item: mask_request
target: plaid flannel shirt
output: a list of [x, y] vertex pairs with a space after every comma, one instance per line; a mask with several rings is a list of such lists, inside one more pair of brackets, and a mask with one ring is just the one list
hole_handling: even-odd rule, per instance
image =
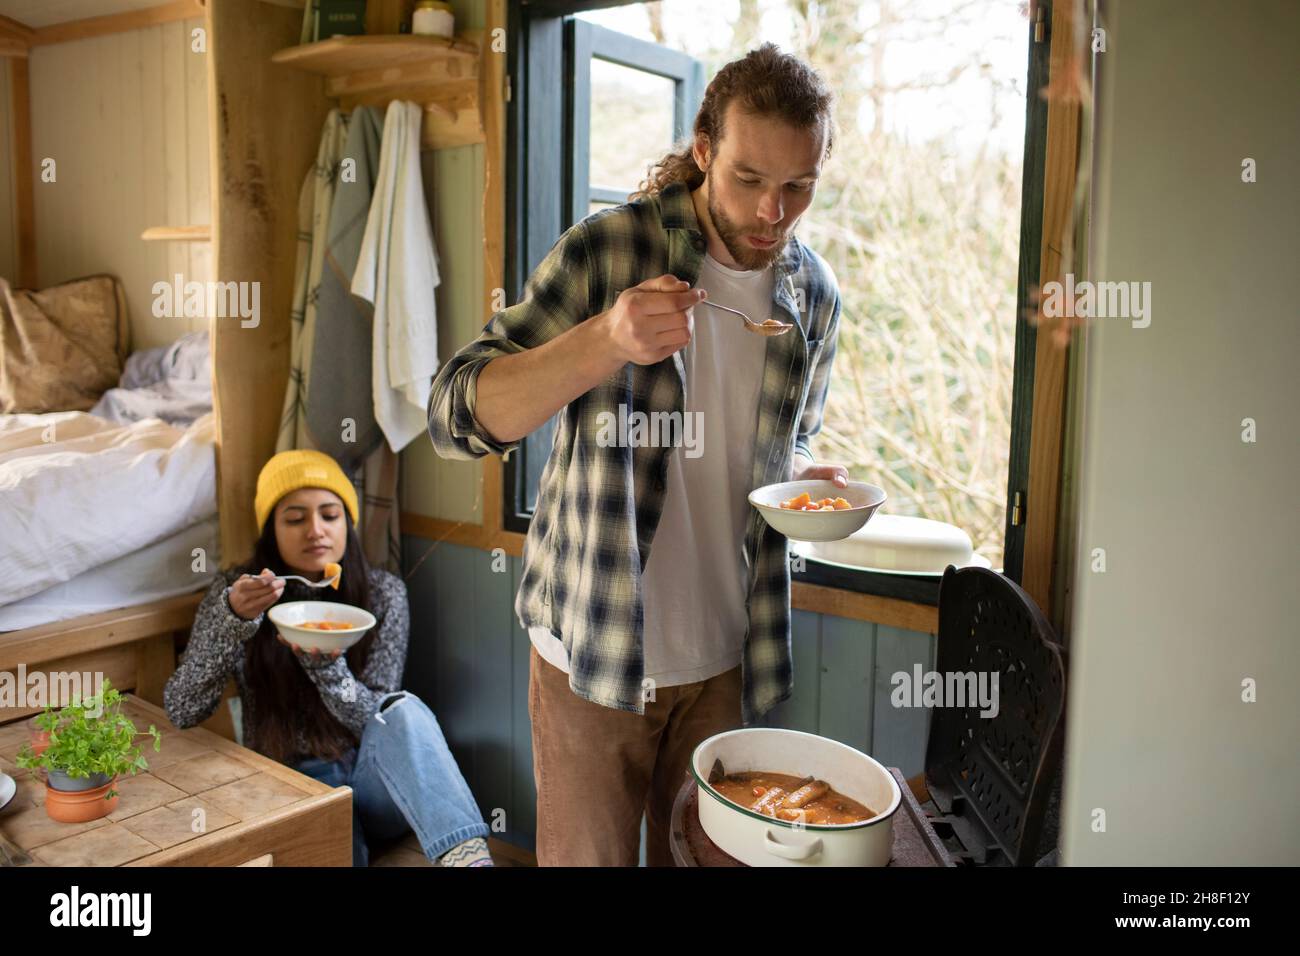
[[[542, 474], [536, 509], [527, 535], [515, 611], [524, 627], [544, 626], [561, 640], [570, 658], [570, 688], [581, 697], [614, 708], [644, 714], [641, 577], [662, 511], [670, 447], [603, 447], [597, 442], [602, 412], [684, 412], [684, 367], [681, 352], [651, 366], [631, 363], [560, 410], [552, 451]], [[479, 336], [444, 365], [433, 382], [428, 403], [428, 429], [437, 454], [448, 459], [470, 459], [512, 451], [520, 442], [498, 443], [475, 419], [476, 378], [491, 359], [532, 349], [613, 306], [620, 292], [666, 272], [696, 285], [706, 246], [687, 187], [678, 182], [654, 197], [599, 211], [571, 227], [557, 241], [526, 283], [522, 301], [495, 314]], [[795, 449], [812, 458], [808, 441], [819, 431], [836, 345], [841, 302], [833, 273], [821, 258], [792, 236], [775, 264], [772, 316], [798, 324], [792, 332], [767, 338], [751, 479], [753, 488], [789, 479]], [[790, 645], [790, 575], [786, 540], [751, 509], [743, 547], [748, 567], [748, 626], [742, 658], [742, 716], [747, 725], [791, 694], [793, 679]]]

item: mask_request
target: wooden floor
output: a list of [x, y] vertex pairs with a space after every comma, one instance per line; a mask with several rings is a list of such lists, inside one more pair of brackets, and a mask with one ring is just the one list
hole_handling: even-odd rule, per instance
[[[414, 833], [410, 833], [402, 839], [382, 850], [372, 858], [371, 867], [411, 867], [434, 866], [424, 854]], [[489, 851], [496, 866], [537, 866], [535, 855], [505, 842], [488, 838]]]

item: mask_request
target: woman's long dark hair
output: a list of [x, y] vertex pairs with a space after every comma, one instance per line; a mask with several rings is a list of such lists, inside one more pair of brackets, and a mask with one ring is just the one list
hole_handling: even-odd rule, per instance
[[[245, 680], [255, 699], [250, 730], [256, 749], [279, 762], [310, 756], [335, 761], [360, 741], [327, 710], [316, 688], [290, 648], [277, 640], [277, 630], [268, 615], [246, 647]], [[341, 511], [347, 524], [347, 545], [341, 561], [340, 589], [322, 592], [295, 581], [287, 581], [279, 603], [300, 600], [329, 600], [370, 610], [369, 566], [347, 508]], [[256, 576], [265, 566], [277, 575], [297, 573], [281, 557], [275, 535], [275, 513], [273, 509], [262, 530], [251, 561], [236, 570]], [[344, 654], [354, 676], [362, 673], [376, 636], [375, 627]], [[294, 728], [302, 728], [310, 754], [298, 754]]]

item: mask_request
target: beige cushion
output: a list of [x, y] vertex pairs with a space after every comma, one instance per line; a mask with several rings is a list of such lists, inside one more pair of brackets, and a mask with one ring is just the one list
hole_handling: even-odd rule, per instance
[[73, 280], [41, 291], [13, 290], [7, 281], [0, 279], [0, 413], [31, 413], [90, 410], [105, 391], [117, 385], [130, 349], [130, 333], [125, 297], [118, 281], [107, 274]]

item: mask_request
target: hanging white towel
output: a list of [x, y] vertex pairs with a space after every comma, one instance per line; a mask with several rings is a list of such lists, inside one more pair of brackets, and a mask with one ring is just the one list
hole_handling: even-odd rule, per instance
[[427, 427], [425, 402], [439, 365], [437, 351], [435, 289], [440, 280], [431, 224], [425, 199], [420, 164], [420, 137], [422, 110], [417, 104], [394, 101], [388, 106], [383, 133], [379, 169], [351, 291], [374, 304], [372, 369], [375, 417], [394, 453], [399, 451]]

